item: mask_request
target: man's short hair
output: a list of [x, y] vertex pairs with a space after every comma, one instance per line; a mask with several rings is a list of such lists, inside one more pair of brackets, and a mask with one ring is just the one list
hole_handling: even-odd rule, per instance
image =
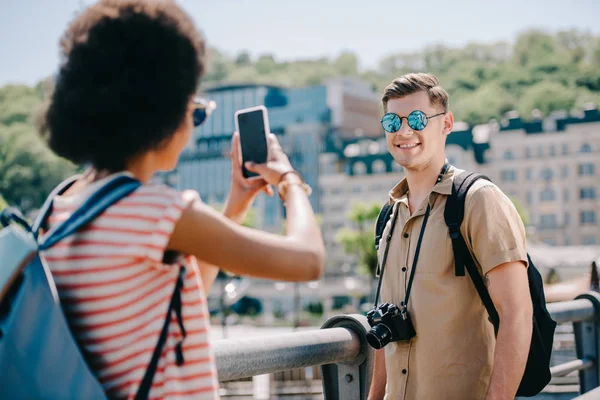
[[432, 106], [441, 108], [443, 112], [448, 112], [449, 97], [447, 92], [439, 85], [439, 81], [437, 77], [428, 73], [411, 73], [395, 79], [385, 89], [382, 97], [382, 101], [384, 112], [387, 112], [387, 104], [389, 100], [399, 98], [422, 91], [427, 92]]

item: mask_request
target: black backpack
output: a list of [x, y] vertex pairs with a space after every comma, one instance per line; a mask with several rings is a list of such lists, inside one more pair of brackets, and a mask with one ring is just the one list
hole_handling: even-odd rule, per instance
[[[543, 287], [543, 280], [528, 254], [529, 266], [527, 270], [530, 293], [533, 305], [533, 328], [532, 339], [525, 371], [516, 396], [533, 396], [538, 394], [551, 380], [550, 361], [556, 323], [551, 317], [547, 309]], [[455, 261], [455, 276], [464, 276], [466, 268], [489, 315], [490, 321], [493, 325], [497, 335], [500, 322], [499, 317], [481, 275], [474, 262], [460, 231], [460, 226], [463, 220], [466, 195], [469, 189], [477, 180], [482, 179], [491, 180], [486, 177], [475, 173], [463, 172], [454, 177], [452, 193], [448, 198], [444, 212], [445, 221], [447, 225], [452, 242]], [[392, 212], [393, 206], [387, 202], [383, 207], [377, 219], [375, 244], [377, 249], [387, 222]]]

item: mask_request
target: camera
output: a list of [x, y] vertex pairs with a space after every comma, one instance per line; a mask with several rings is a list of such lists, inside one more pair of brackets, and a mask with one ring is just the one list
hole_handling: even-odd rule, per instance
[[371, 328], [366, 336], [369, 344], [376, 349], [380, 349], [386, 346], [389, 342], [396, 341], [405, 341], [409, 340], [416, 335], [415, 330], [406, 307], [400, 308], [394, 304], [384, 303], [378, 306], [376, 306], [367, 313], [367, 319]]

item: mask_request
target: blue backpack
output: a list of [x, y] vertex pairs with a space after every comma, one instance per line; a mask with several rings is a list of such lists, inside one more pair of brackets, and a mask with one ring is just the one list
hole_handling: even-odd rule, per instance
[[[75, 181], [76, 177], [69, 179], [56, 188], [46, 201], [32, 227], [15, 208], [5, 209], [0, 216], [0, 221], [4, 227], [0, 233], [0, 399], [107, 399], [103, 388], [87, 364], [70, 330], [61, 306], [56, 287], [49, 269], [39, 252], [48, 249], [90, 222], [114, 203], [130, 194], [140, 186], [140, 182], [128, 176], [120, 175], [109, 181], [100, 188], [64, 222], [46, 234], [42, 241], [38, 237], [39, 231], [52, 208], [52, 200], [55, 195], [64, 193]], [[186, 271], [182, 265], [158, 342], [135, 399], [146, 399], [150, 390], [152, 381], [167, 335], [172, 312], [180, 313], [181, 305], [180, 291]]]

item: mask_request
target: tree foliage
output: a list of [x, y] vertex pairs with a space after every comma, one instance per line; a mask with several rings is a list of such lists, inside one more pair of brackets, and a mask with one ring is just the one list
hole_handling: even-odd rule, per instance
[[56, 156], [46, 147], [37, 134], [32, 120], [33, 116], [38, 110], [44, 95], [43, 85], [41, 84], [33, 88], [25, 86], [9, 85], [0, 89], [0, 192], [7, 204], [20, 207], [25, 213], [40, 207], [43, 202], [52, 189], [63, 179], [74, 172], [75, 168], [72, 164]]
[[485, 122], [491, 118], [500, 119], [507, 110], [516, 109], [527, 119], [535, 108], [545, 115], [557, 109], [571, 110], [589, 102], [599, 103], [600, 97], [600, 38], [588, 33], [575, 30], [560, 31], [553, 33], [541, 30], [531, 30], [520, 33], [514, 43], [501, 42], [486, 44], [474, 43], [458, 48], [435, 44], [418, 51], [391, 54], [382, 59], [376, 69], [361, 70], [359, 57], [351, 51], [343, 51], [334, 57], [293, 61], [278, 61], [273, 54], [264, 54], [253, 60], [247, 52], [230, 55], [211, 49], [209, 72], [204, 81], [211, 84], [251, 82], [289, 86], [322, 84], [329, 78], [339, 76], [354, 76], [368, 81], [376, 92], [380, 93], [394, 78], [409, 72], [422, 71], [434, 73], [449, 92], [451, 100], [450, 105], [456, 119], [473, 124]]
[[374, 203], [370, 204], [356, 203], [352, 207], [347, 217], [354, 227], [350, 228], [344, 228], [339, 231], [337, 236], [337, 240], [343, 247], [345, 252], [356, 257], [361, 272], [366, 275], [374, 278], [377, 266], [377, 253], [375, 247], [375, 242], [374, 225], [381, 208], [380, 204]]

